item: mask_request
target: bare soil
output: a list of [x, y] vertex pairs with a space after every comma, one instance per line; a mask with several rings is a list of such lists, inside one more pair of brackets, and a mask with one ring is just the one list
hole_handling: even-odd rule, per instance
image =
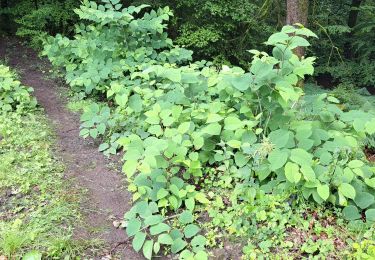
[[48, 77], [49, 63], [39, 58], [35, 51], [22, 45], [17, 38], [0, 38], [0, 58], [19, 73], [23, 84], [34, 88], [34, 94], [40, 106], [44, 108], [46, 114], [54, 126], [57, 142], [55, 151], [66, 167], [65, 177], [75, 180], [76, 186], [71, 187], [73, 192], [77, 189], [86, 190], [84, 198], [81, 203], [81, 209], [83, 213], [83, 221], [76, 221], [81, 224], [75, 229], [75, 238], [80, 239], [103, 239], [105, 246], [94, 256], [89, 256], [98, 259], [124, 259], [129, 260], [144, 259], [132, 249], [130, 243], [120, 243], [127, 240], [124, 230], [115, 228], [112, 221], [123, 219], [123, 215], [131, 206], [132, 195], [124, 189], [125, 181], [113, 165], [119, 165], [110, 161], [99, 152], [97, 145], [92, 142], [79, 137], [79, 116], [66, 110], [66, 98], [61, 94], [64, 90], [55, 79]]

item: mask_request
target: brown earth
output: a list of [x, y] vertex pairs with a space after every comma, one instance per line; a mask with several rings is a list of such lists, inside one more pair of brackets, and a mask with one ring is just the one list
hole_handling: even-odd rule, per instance
[[72, 192], [76, 189], [85, 190], [85, 198], [81, 203], [81, 210], [83, 214], [83, 224], [75, 228], [75, 238], [80, 239], [102, 239], [105, 245], [95, 256], [89, 256], [98, 259], [124, 259], [129, 260], [144, 259], [133, 250], [130, 243], [120, 243], [127, 239], [124, 230], [114, 228], [113, 221], [122, 219], [124, 213], [130, 208], [132, 198], [130, 193], [124, 190], [125, 181], [115, 168], [107, 166], [112, 163], [100, 153], [97, 146], [93, 142], [85, 140], [79, 137], [79, 116], [70, 112], [66, 108], [66, 100], [60, 93], [64, 92], [64, 88], [60, 87], [57, 80], [48, 78], [49, 65], [47, 61], [40, 59], [33, 50], [24, 46], [15, 38], [0, 38], [0, 58], [19, 73], [23, 84], [34, 88], [34, 95], [52, 123], [55, 130], [57, 142], [55, 151], [66, 167], [65, 177], [75, 180], [76, 186], [72, 186]]

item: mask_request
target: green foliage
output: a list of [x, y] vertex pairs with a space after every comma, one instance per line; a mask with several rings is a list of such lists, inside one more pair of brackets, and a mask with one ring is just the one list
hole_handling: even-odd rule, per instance
[[61, 259], [79, 256], [83, 256], [85, 251], [92, 246], [99, 247], [99, 242], [90, 240], [83, 242], [72, 238], [74, 225], [79, 223], [79, 213], [76, 209], [79, 200], [78, 193], [66, 192], [71, 189], [72, 185], [63, 180], [64, 167], [56, 159], [52, 154], [51, 148], [53, 141], [51, 130], [45, 117], [36, 108], [36, 99], [30, 96], [31, 89], [21, 85], [19, 81], [15, 80], [16, 74], [10, 71], [8, 67], [0, 65], [0, 215], [0, 255], [10, 259]]
[[363, 4], [360, 8], [361, 15], [359, 23], [354, 28], [356, 37], [353, 44], [360, 58], [366, 60], [373, 60], [375, 53], [375, 49], [373, 44], [375, 41], [374, 32], [375, 34], [375, 17], [374, 13], [375, 11], [375, 7], [374, 2], [370, 1]]
[[15, 110], [19, 111], [26, 110], [32, 108], [36, 106], [36, 102], [34, 98], [29, 95], [33, 91], [32, 88], [26, 87], [21, 85], [19, 81], [15, 79], [14, 73], [10, 71], [9, 67], [0, 64], [0, 111], [11, 111]]
[[10, 17], [9, 19], [14, 21], [16, 24], [16, 35], [24, 38], [30, 40], [30, 44], [34, 47], [40, 48], [43, 41], [47, 35], [54, 35], [57, 33], [69, 34], [72, 30], [73, 26], [77, 19], [75, 15], [71, 10], [78, 6], [80, 2], [73, 0], [64, 1], [52, 0], [37, 1], [29, 0], [21, 0], [8, 3], [9, 7], [2, 10], [0, 12], [1, 13]]
[[171, 21], [169, 31], [176, 43], [187, 47], [195, 52], [195, 58], [202, 59], [212, 60], [217, 64], [226, 64], [231, 63], [246, 66], [251, 59], [247, 52], [248, 49], [261, 47], [260, 43], [264, 42], [270, 34], [274, 32], [284, 24], [283, 18], [284, 14], [285, 6], [281, 1], [261, 1], [257, 0], [253, 1], [229, 0], [208, 0], [204, 1], [184, 0], [172, 0], [146, 1], [137, 0], [129, 2], [135, 5], [142, 3], [149, 3], [154, 9], [169, 5], [176, 17]]
[[[59, 35], [47, 41], [44, 51], [54, 65], [65, 67], [67, 80], [73, 91], [98, 99], [82, 113], [82, 137], [102, 138], [103, 142], [99, 149], [109, 154], [115, 153], [120, 149], [125, 152], [123, 170], [129, 181], [135, 204], [125, 216], [127, 235], [133, 238], [132, 245], [148, 259], [161, 251], [179, 253], [181, 259], [207, 259], [206, 247], [209, 240], [200, 233], [199, 217], [213, 202], [207, 192], [211, 187], [202, 187], [203, 180], [211, 174], [220, 178], [220, 187], [234, 190], [231, 203], [243, 206], [251, 205], [257, 194], [271, 194], [285, 198], [296, 192], [299, 200], [311, 200], [318, 204], [328, 203], [365, 212], [371, 222], [373, 203], [365, 203], [373, 191], [374, 169], [369, 166], [362, 151], [361, 142], [366, 136], [375, 133], [375, 115], [359, 110], [341, 111], [339, 99], [327, 94], [318, 95], [313, 98], [304, 98], [303, 89], [296, 87], [299, 80], [314, 73], [314, 58], [309, 57], [300, 59], [293, 52], [294, 48], [311, 46], [306, 37], [317, 37], [309, 30], [302, 27], [284, 26], [281, 31], [270, 36], [266, 44], [272, 51], [272, 55], [254, 50], [250, 51], [254, 56], [247, 71], [237, 67], [223, 66], [219, 71], [207, 61], [186, 64], [191, 58], [191, 51], [174, 46], [164, 30], [171, 14], [168, 8], [149, 11], [148, 6], [122, 8], [118, 0], [106, 0], [101, 4], [85, 1], [76, 12], [85, 23], [77, 25], [74, 40]], [[257, 217], [264, 218], [260, 212]]]
[[349, 2], [341, 1], [329, 1], [323, 1], [315, 2], [312, 7], [313, 11], [309, 18], [314, 29], [318, 32], [319, 40], [316, 44], [313, 41], [313, 47], [310, 51], [321, 58], [318, 62], [317, 67], [317, 73], [328, 74], [332, 76], [335, 82], [347, 84], [353, 84], [357, 87], [370, 87], [374, 86], [375, 80], [374, 73], [375, 69], [374, 64], [374, 45], [375, 41], [374, 37], [375, 19], [374, 13], [375, 1], [362, 1], [360, 8], [353, 8], [358, 11], [358, 17], [357, 22], [353, 28], [348, 27], [348, 18], [351, 7]]
[[347, 84], [341, 83], [331, 92], [334, 96], [340, 100], [340, 102], [348, 106], [348, 109], [359, 108], [363, 105], [364, 101], [362, 97], [357, 91], [354, 85], [352, 84]]
[[[52, 156], [51, 146], [53, 138], [44, 116], [34, 111], [32, 113], [24, 111], [22, 115], [17, 111], [7, 113], [2, 111], [0, 115], [0, 201], [0, 255], [13, 259], [19, 259], [26, 254], [30, 256], [35, 249], [37, 255], [41, 254], [47, 258], [63, 258], [69, 256], [77, 256], [83, 252], [79, 241], [73, 242], [72, 237], [73, 220], [77, 221], [78, 214], [76, 207], [78, 200], [74, 194], [67, 195], [66, 191], [72, 186], [62, 181], [63, 166]], [[59, 242], [59, 251], [57, 251], [57, 241], [65, 241], [65, 243]], [[68, 246], [69, 242], [76, 245]]]
[[353, 244], [353, 248], [355, 251], [353, 255], [355, 257], [358, 259], [370, 259], [375, 257], [375, 248], [374, 241], [370, 240], [366, 240], [359, 243], [357, 243]]

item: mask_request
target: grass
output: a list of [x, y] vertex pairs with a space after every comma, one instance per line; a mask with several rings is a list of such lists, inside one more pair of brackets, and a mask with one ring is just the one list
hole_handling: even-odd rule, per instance
[[5, 114], [0, 114], [0, 257], [5, 256], [11, 259], [18, 259], [26, 254], [42, 256], [49, 259], [63, 259], [67, 257], [74, 257], [82, 254], [88, 247], [93, 246], [93, 241], [74, 241], [73, 236], [73, 224], [79, 222], [80, 216], [78, 210], [80, 195], [77, 191], [72, 190], [69, 181], [64, 180], [64, 166], [56, 160], [52, 152], [54, 141], [51, 130], [45, 117], [39, 112], [22, 115], [17, 113]]

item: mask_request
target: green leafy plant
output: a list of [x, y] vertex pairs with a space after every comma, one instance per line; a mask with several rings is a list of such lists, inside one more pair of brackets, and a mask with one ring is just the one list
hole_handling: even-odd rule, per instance
[[[203, 61], [187, 64], [191, 59], [191, 52], [173, 45], [164, 30], [171, 14], [168, 8], [148, 11], [148, 6], [122, 8], [118, 0], [104, 0], [101, 4], [85, 1], [76, 12], [85, 23], [77, 26], [74, 40], [59, 35], [46, 41], [44, 52], [55, 65], [65, 67], [66, 79], [73, 90], [98, 100], [86, 108], [82, 118], [82, 136], [103, 139], [100, 149], [108, 154], [123, 150], [123, 170], [130, 182], [129, 190], [133, 192], [134, 207], [126, 214], [126, 231], [136, 251], [142, 251], [147, 259], [163, 251], [179, 254], [181, 259], [207, 259], [206, 247], [209, 241], [203, 235], [199, 218], [212, 203], [209, 183], [203, 188], [204, 178], [217, 175], [219, 187], [235, 190], [231, 200], [232, 204], [249, 205], [260, 194], [270, 194], [287, 198], [296, 193], [298, 200], [310, 200], [320, 204], [328, 203], [345, 208], [343, 214], [363, 211], [368, 215], [367, 221], [372, 221], [374, 169], [368, 165], [362, 151], [361, 142], [366, 136], [375, 133], [375, 120], [373, 115], [359, 110], [342, 111], [338, 99], [325, 93], [305, 100], [303, 89], [296, 86], [298, 82], [314, 72], [314, 57], [300, 58], [293, 53], [294, 48], [310, 46], [306, 38], [317, 36], [306, 28], [298, 26], [284, 26], [281, 31], [270, 36], [266, 44], [272, 50], [272, 54], [251, 50], [254, 57], [247, 71], [237, 67], [224, 66], [219, 70], [209, 62]], [[267, 213], [255, 212], [256, 217], [262, 220]]]
[[26, 87], [21, 85], [20, 81], [16, 80], [14, 74], [10, 70], [10, 68], [0, 64], [0, 111], [5, 111], [20, 110], [29, 109], [36, 106], [36, 102], [34, 98], [29, 94], [33, 91], [32, 88]]
[[3, 5], [0, 11], [0, 15], [7, 17], [10, 24], [8, 31], [15, 31], [16, 35], [28, 40], [30, 45], [36, 48], [40, 48], [44, 39], [49, 35], [55, 35], [57, 32], [66, 35], [70, 34], [76, 21], [77, 17], [71, 10], [75, 8], [79, 5], [79, 2], [72, 0], [65, 1], [49, 0], [39, 1], [41, 0], [20, 0], [6, 3], [4, 9]]

